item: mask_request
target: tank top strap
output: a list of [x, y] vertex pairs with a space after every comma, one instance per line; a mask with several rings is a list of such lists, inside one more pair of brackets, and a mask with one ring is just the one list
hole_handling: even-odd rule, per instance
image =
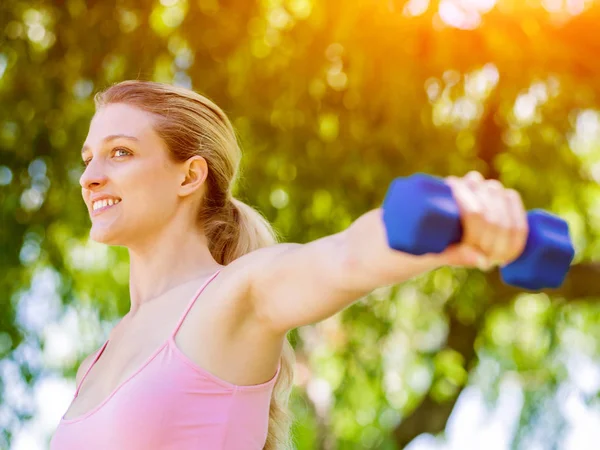
[[76, 398], [82, 385], [88, 374], [92, 368], [98, 360], [104, 351], [109, 341], [110, 340], [106, 340], [104, 344], [102, 346], [97, 352], [92, 362], [88, 367], [84, 373], [83, 377], [81, 379], [80, 383], [76, 386], [76, 390], [74, 396]]
[[189, 302], [184, 311], [173, 331], [171, 334], [171, 339], [175, 336], [181, 326], [189, 311], [192, 307], [197, 299], [204, 290], [209, 283], [219, 274], [221, 270], [219, 269], [203, 283], [201, 287], [198, 289]]

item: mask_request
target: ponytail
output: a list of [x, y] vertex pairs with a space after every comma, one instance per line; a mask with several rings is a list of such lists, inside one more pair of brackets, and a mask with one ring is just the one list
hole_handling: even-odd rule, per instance
[[[229, 196], [221, 207], [220, 213], [211, 215], [203, 208], [205, 218], [204, 227], [211, 253], [217, 262], [225, 265], [240, 257], [257, 249], [278, 243], [278, 237], [275, 231], [269, 223], [257, 210], [237, 199]], [[280, 371], [274, 387], [270, 405], [268, 433], [267, 440], [263, 450], [289, 450], [293, 449], [290, 431], [292, 420], [289, 412], [288, 405], [293, 383], [295, 357], [293, 349], [286, 337], [283, 348]]]
[[218, 263], [226, 265], [238, 258], [257, 249], [277, 244], [279, 238], [270, 224], [257, 210], [237, 199], [230, 197], [225, 199], [224, 203], [217, 212], [212, 208], [203, 207], [201, 221], [204, 225], [204, 230], [208, 239], [210, 252]]

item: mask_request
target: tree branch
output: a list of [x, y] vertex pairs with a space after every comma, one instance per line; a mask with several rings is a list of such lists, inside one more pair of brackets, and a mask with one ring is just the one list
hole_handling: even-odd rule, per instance
[[[423, 433], [437, 434], [443, 431], [463, 388], [462, 386], [454, 397], [445, 402], [441, 403], [432, 398], [430, 392], [414, 411], [397, 426], [392, 433], [399, 449], [403, 448], [419, 435]], [[479, 320], [466, 324], [457, 319], [450, 311], [450, 318], [448, 339], [446, 347], [455, 350], [463, 356], [467, 368], [473, 365], [476, 358], [474, 346], [480, 327]]]
[[[554, 297], [561, 297], [568, 301], [585, 300], [600, 298], [600, 263], [593, 262], [576, 264], [572, 266], [562, 286], [556, 289], [547, 289], [540, 291]], [[500, 271], [496, 269], [487, 274], [487, 282], [500, 302], [510, 301], [516, 295], [521, 292], [528, 292], [527, 290], [507, 285], [501, 280]]]

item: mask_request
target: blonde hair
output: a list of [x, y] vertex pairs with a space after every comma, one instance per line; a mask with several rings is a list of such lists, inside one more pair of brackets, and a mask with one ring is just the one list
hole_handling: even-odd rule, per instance
[[[202, 225], [209, 242], [209, 250], [217, 262], [226, 265], [241, 256], [257, 249], [277, 243], [277, 235], [267, 220], [255, 209], [233, 197], [231, 192], [238, 176], [241, 153], [233, 127], [225, 114], [214, 102], [199, 94], [186, 88], [148, 81], [129, 80], [112, 85], [94, 96], [96, 110], [108, 104], [120, 103], [129, 104], [154, 115], [156, 119], [154, 129], [167, 145], [174, 160], [182, 162], [195, 155], [205, 158], [209, 169], [206, 194], [198, 214], [198, 223]], [[290, 435], [291, 419], [288, 407], [293, 378], [294, 352], [286, 337], [282, 354], [280, 373], [275, 384], [270, 404], [268, 434], [264, 450], [285, 450], [293, 448]]]

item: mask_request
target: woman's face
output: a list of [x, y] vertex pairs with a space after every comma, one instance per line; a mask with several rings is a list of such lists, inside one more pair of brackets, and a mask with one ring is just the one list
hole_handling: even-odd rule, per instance
[[110, 104], [98, 110], [92, 120], [82, 152], [82, 158], [86, 166], [80, 180], [83, 198], [87, 206], [91, 220], [90, 237], [95, 241], [113, 245], [128, 246], [146, 241], [164, 229], [176, 212], [178, 204], [178, 190], [184, 177], [180, 165], [171, 161], [165, 144], [152, 128], [153, 120], [150, 114], [127, 104]]

